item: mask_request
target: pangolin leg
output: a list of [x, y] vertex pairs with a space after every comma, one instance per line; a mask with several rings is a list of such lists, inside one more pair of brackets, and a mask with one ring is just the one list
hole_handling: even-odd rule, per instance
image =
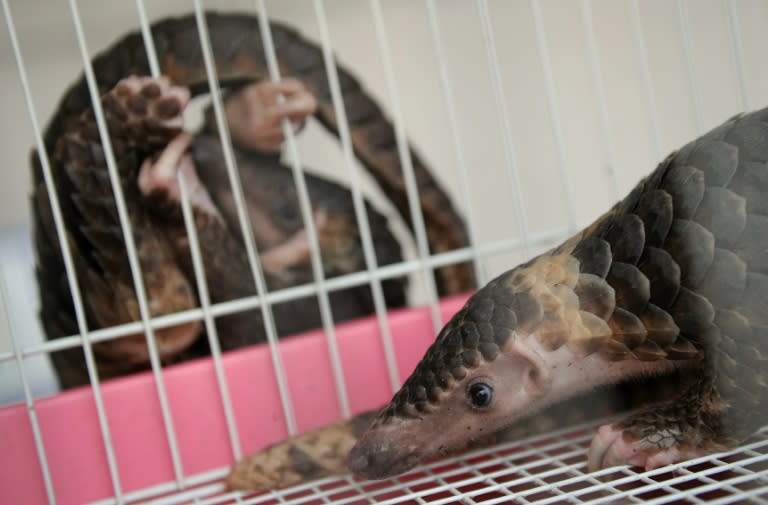
[[625, 464], [651, 470], [659, 467], [726, 449], [736, 443], [726, 433], [722, 417], [726, 406], [717, 393], [710, 378], [706, 376], [691, 386], [676, 400], [658, 405], [633, 415], [620, 422], [600, 427], [589, 448], [588, 462], [590, 471]]
[[180, 202], [179, 176], [184, 178], [191, 205], [199, 210], [220, 218], [219, 211], [213, 202], [207, 190], [198, 177], [192, 157], [185, 152], [191, 141], [192, 137], [186, 133], [181, 133], [171, 141], [162, 153], [155, 159], [145, 159], [139, 172], [138, 183], [140, 190], [145, 197], [157, 200], [168, 200], [174, 202]]
[[[161, 149], [178, 134], [181, 123], [180, 112], [189, 95], [183, 88], [170, 88], [166, 80], [131, 77], [120, 82], [101, 99], [124, 195], [151, 317], [187, 309], [196, 306], [194, 290], [178, 264], [172, 245], [138, 195], [135, 182], [138, 166], [137, 156], [143, 157]], [[66, 177], [71, 189], [62, 199], [71, 201], [83, 223], [73, 229], [73, 253], [84, 294], [89, 323], [96, 327], [107, 327], [134, 321], [140, 318], [134, 283], [102, 145], [92, 110], [88, 108], [75, 120], [57, 144], [54, 156], [56, 163], [66, 167]], [[94, 345], [100, 376], [106, 378], [146, 368], [149, 360], [145, 337], [137, 334]], [[200, 333], [200, 322], [193, 322], [155, 331], [155, 340], [161, 359], [170, 360], [190, 346]], [[68, 351], [71, 356], [59, 361], [65, 369], [59, 369], [65, 387], [88, 382], [82, 355], [79, 351]]]
[[[210, 195], [198, 177], [192, 158], [186, 152], [192, 140], [192, 136], [182, 131], [169, 141], [162, 151], [151, 157], [144, 160], [138, 173], [138, 187], [143, 196], [156, 205], [171, 202], [175, 204], [180, 201], [179, 175], [184, 178], [191, 203], [195, 208], [220, 218], [219, 212], [211, 200]], [[111, 94], [111, 99], [104, 101], [111, 112], [120, 115], [136, 116], [134, 121], [144, 127], [150, 136], [153, 132], [180, 129], [183, 124], [183, 111], [189, 100], [190, 94], [186, 87], [172, 86], [165, 77], [156, 78], [132, 76], [119, 82]]]
[[[278, 82], [263, 80], [250, 84], [229, 95], [224, 103], [229, 131], [233, 142], [238, 146], [262, 152], [274, 152], [279, 150], [284, 138], [281, 124], [283, 119], [290, 120], [294, 134], [302, 129], [308, 117], [315, 113], [317, 108], [317, 101], [315, 97], [300, 80], [288, 77]], [[208, 125], [214, 132], [216, 124], [209, 109]], [[278, 101], [278, 93], [284, 97], [283, 103]]]
[[[205, 219], [205, 226], [226, 226], [218, 208], [213, 201], [207, 189], [198, 177], [193, 158], [185, 152], [192, 139], [188, 133], [181, 133], [169, 143], [159, 156], [145, 160], [142, 165], [138, 179], [138, 185], [143, 195], [152, 201], [154, 206], [159, 207], [170, 204], [177, 205], [180, 199], [179, 176], [184, 179], [191, 204], [196, 211], [198, 225], [202, 224], [200, 213], [208, 214], [212, 219]], [[301, 229], [282, 242], [260, 253], [261, 264], [267, 274], [284, 281], [286, 285], [292, 284], [288, 270], [293, 267], [307, 262], [311, 253], [306, 229]], [[315, 226], [322, 241], [323, 229], [327, 219], [327, 212], [318, 208], [314, 213]]]

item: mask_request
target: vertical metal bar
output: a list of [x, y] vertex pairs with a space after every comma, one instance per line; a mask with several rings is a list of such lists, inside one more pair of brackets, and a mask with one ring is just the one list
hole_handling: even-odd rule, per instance
[[247, 256], [261, 305], [267, 339], [284, 414], [287, 429], [290, 435], [295, 435], [297, 431], [295, 418], [284, 369], [277, 344], [277, 333], [273, 314], [269, 302], [265, 299], [266, 287], [247, 210], [241, 182], [236, 164], [226, 119], [224, 115], [221, 94], [215, 69], [215, 65], [206, 22], [201, 0], [194, 0], [195, 15], [200, 37], [207, 77], [209, 82], [213, 108], [219, 131], [227, 171], [237, 210], [241, 233], [244, 238]]
[[193, 212], [190, 204], [188, 190], [184, 176], [179, 171], [177, 178], [179, 185], [182, 210], [185, 225], [187, 229], [190, 249], [200, 305], [204, 315], [204, 322], [212, 357], [220, 395], [231, 444], [232, 453], [235, 460], [239, 460], [242, 456], [238, 431], [236, 425], [228, 386], [221, 359], [221, 351], [217, 331], [210, 308], [210, 300], [200, 248], [199, 239], [194, 222]]
[[565, 142], [560, 118], [561, 114], [557, 103], [556, 92], [551, 66], [548, 44], [547, 44], [543, 18], [540, 5], [537, 0], [531, 0], [531, 5], [539, 53], [544, 80], [549, 113], [553, 131], [555, 144], [558, 156], [558, 165], [565, 192], [568, 214], [569, 232], [573, 233], [577, 231], [576, 211], [574, 189], [567, 155], [565, 151]]
[[726, 5], [729, 23], [729, 30], [732, 42], [732, 55], [736, 69], [739, 86], [740, 99], [744, 110], [748, 111], [752, 109], [753, 104], [751, 95], [747, 81], [743, 42], [737, 4], [734, 0], [724, 0]]
[[156, 345], [154, 331], [149, 321], [150, 317], [141, 268], [133, 235], [110, 138], [100, 101], [100, 95], [86, 46], [85, 36], [80, 19], [79, 12], [76, 0], [69, 0], [70, 7], [83, 63], [85, 76], [91, 96], [93, 109], [104, 150], [109, 174], [124, 240], [126, 245], [129, 262], [149, 353], [150, 361], [154, 377], [173, 465], [176, 481], [179, 488], [183, 487], [183, 471], [171, 412], [169, 408]]
[[[228, 429], [233, 458], [238, 461], [242, 455], [237, 427], [232, 406], [231, 396], [221, 360], [221, 351], [217, 331], [210, 308], [210, 300], [197, 231], [192, 215], [187, 188], [183, 177], [179, 172], [178, 176], [180, 191], [180, 197], [186, 232], [190, 242], [190, 252], [193, 262], [193, 268], [205, 326], [223, 409], [225, 419]], [[136, 0], [139, 16], [142, 35], [146, 50], [151, 74], [155, 78], [160, 77], [161, 73], [150, 26], [145, 12], [143, 0]]]
[[13, 322], [14, 318], [8, 313], [6, 301], [10, 298], [7, 284], [4, 277], [0, 277], [0, 304], [6, 308], [7, 326], [10, 337], [11, 349], [16, 362], [22, 387], [38, 459], [46, 493], [49, 505], [56, 505], [56, 498], [43, 439], [38, 419], [33, 396], [28, 381], [21, 349], [17, 335], [18, 333]]
[[21, 52], [12, 16], [7, 0], [0, 0], [3, 6], [3, 10], [17, 66], [17, 70], [24, 94], [25, 100], [33, 130], [36, 148], [40, 160], [43, 177], [51, 208], [59, 246], [64, 264], [69, 288], [72, 298], [78, 330], [81, 336], [87, 371], [93, 394], [99, 426], [102, 436], [108, 468], [116, 502], [120, 504], [124, 503], [124, 499], [108, 422], [101, 392], [99, 379], [88, 331], [82, 297], [80, 292], [66, 230], [51, 169], [50, 162], [37, 118], [37, 114], [29, 84], [24, 61]]
[[602, 145], [605, 151], [604, 155], [607, 162], [607, 169], [615, 199], [621, 198], [616, 171], [617, 163], [617, 157], [614, 144], [611, 138], [612, 127], [609, 114], [603, 76], [599, 58], [590, 0], [581, 0], [581, 11], [584, 30], [587, 37], [587, 51], [593, 83], [598, 104], [598, 111], [602, 141]]
[[678, 22], [685, 63], [693, 117], [696, 134], [702, 133], [703, 123], [702, 116], [701, 99], [699, 91], [696, 85], [696, 71], [694, 59], [694, 50], [691, 37], [690, 22], [687, 4], [685, 0], [676, 0]]
[[[289, 154], [294, 182], [296, 187], [303, 219], [310, 247], [310, 255], [314, 280], [316, 286], [322, 324], [324, 329], [331, 362], [338, 399], [341, 407], [342, 414], [346, 419], [350, 414], [348, 397], [345, 384], [341, 359], [340, 359], [328, 293], [324, 275], [322, 261], [315, 223], [305, 178], [302, 169], [295, 137], [289, 119], [282, 119], [282, 127]], [[260, 29], [270, 76], [273, 82], [279, 82], [281, 78], [267, 13], [265, 0], [257, 0], [259, 16]], [[283, 95], [278, 95], [278, 103], [282, 103], [284, 99]]]
[[635, 51], [639, 66], [647, 103], [647, 114], [652, 145], [653, 155], [656, 159], [660, 157], [661, 149], [661, 144], [659, 131], [657, 110], [646, 46], [641, 21], [640, 10], [638, 0], [630, 0], [630, 15], [633, 32], [633, 38]]
[[159, 77], [161, 73], [158, 61], [156, 49], [152, 35], [143, 0], [136, 0], [137, 9], [139, 17], [140, 25], [142, 36], [146, 50], [150, 72], [153, 77]]
[[505, 166], [512, 190], [516, 219], [523, 243], [523, 250], [526, 257], [530, 256], [530, 242], [527, 213], [523, 198], [516, 151], [509, 119], [508, 106], [506, 100], [496, 47], [495, 39], [488, 6], [487, 0], [477, 0], [477, 6], [481, 24], [492, 88], [496, 105], [498, 126], [501, 131], [504, 145]]
[[435, 333], [439, 332], [442, 326], [442, 319], [437, 302], [437, 294], [434, 276], [432, 271], [424, 262], [430, 255], [414, 172], [410, 151], [405, 132], [404, 122], [394, 69], [392, 64], [387, 31], [384, 23], [380, 0], [370, 0], [381, 61], [383, 66], [386, 84], [391, 101], [392, 112], [397, 148], [402, 167], [409, 207], [419, 255], [419, 261], [422, 265], [423, 278], [426, 284], [431, 316]]
[[479, 285], [484, 285], [486, 280], [477, 249], [476, 220], [475, 207], [471, 191], [471, 181], [460, 137], [454, 97], [447, 67], [447, 61], [444, 54], [436, 8], [434, 0], [426, 0], [432, 43], [438, 68], [444, 105], [448, 120], [453, 146], [458, 168], [459, 179], [464, 201], [470, 249], [472, 253], [472, 259], [476, 277]]
[[374, 249], [370, 225], [363, 198], [360, 173], [355, 164], [351, 137], [336, 66], [323, 1], [313, 0], [321, 38], [324, 62], [327, 75], [343, 153], [348, 174], [350, 178], [355, 215], [360, 232], [369, 284], [372, 292], [375, 310], [391, 386], [393, 394], [400, 388], [401, 383], [390, 329], [387, 318], [387, 311], [380, 278], [373, 275], [378, 266]]

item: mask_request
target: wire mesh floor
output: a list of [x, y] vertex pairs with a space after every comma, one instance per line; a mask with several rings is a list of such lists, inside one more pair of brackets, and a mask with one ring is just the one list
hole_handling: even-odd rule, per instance
[[561, 430], [472, 452], [453, 458], [434, 462], [396, 479], [384, 481], [363, 481], [350, 477], [325, 479], [285, 489], [254, 494], [223, 493], [221, 484], [210, 484], [158, 499], [150, 503], [166, 505], [188, 503], [200, 505], [239, 504], [245, 505], [268, 504], [371, 504], [534, 503], [541, 504], [586, 503], [594, 504], [609, 503], [688, 504], [768, 503], [768, 425], [751, 437], [739, 449], [641, 473], [627, 467], [616, 467], [592, 473], [586, 473], [586, 451], [597, 427], [607, 421], [603, 419]]

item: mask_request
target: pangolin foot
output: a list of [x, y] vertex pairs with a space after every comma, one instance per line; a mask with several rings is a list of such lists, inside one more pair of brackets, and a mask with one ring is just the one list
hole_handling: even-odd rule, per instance
[[141, 193], [158, 207], [162, 204], [181, 202], [180, 178], [183, 178], [191, 205], [200, 210], [221, 219], [219, 211], [213, 202], [207, 190], [198, 177], [192, 157], [185, 152], [192, 138], [188, 133], [181, 133], [170, 142], [157, 158], [149, 158], [144, 161], [139, 172], [138, 185]]
[[647, 470], [725, 450], [735, 445], [738, 440], [733, 428], [727, 429], [723, 421], [724, 405], [713, 388], [709, 377], [705, 378], [693, 385], [673, 401], [654, 406], [631, 416], [617, 423], [600, 427], [591, 444], [588, 461], [590, 471], [625, 464], [643, 468]]
[[634, 428], [625, 429], [619, 424], [606, 424], [599, 428], [589, 448], [589, 471], [621, 465], [630, 465], [648, 470], [706, 455], [716, 451], [726, 449], [726, 444], [716, 443], [709, 438], [710, 434], [699, 430], [695, 433], [682, 433], [675, 427], [666, 427], [653, 430], [643, 429], [643, 435], [638, 435]]
[[138, 136], [147, 136], [144, 140], [150, 144], [154, 143], [164, 145], [168, 138], [174, 136], [183, 126], [183, 111], [191, 97], [188, 88], [171, 85], [169, 80], [165, 77], [154, 78], [150, 77], [131, 76], [120, 81], [103, 99], [103, 106], [106, 112], [119, 120], [119, 126], [130, 130]]
[[[302, 129], [308, 116], [314, 114], [317, 108], [317, 101], [314, 96], [300, 80], [293, 78], [285, 78], [279, 82], [262, 81], [248, 85], [228, 97], [225, 104], [228, 125], [233, 140], [240, 146], [264, 152], [279, 151], [284, 138], [281, 122], [286, 119], [290, 121], [293, 132], [296, 133]], [[278, 95], [282, 95], [284, 99], [281, 103], [278, 99]]]
[[661, 432], [641, 438], [637, 438], [632, 434], [615, 425], [602, 425], [592, 441], [589, 451], [588, 461], [589, 471], [621, 465], [628, 465], [650, 470], [674, 463], [705, 455], [711, 452], [700, 448], [684, 447], [675, 443], [673, 434]]
[[131, 76], [120, 81], [111, 92], [105, 95], [103, 102], [106, 113], [112, 118], [111, 128], [125, 128], [145, 149], [162, 149], [158, 155], [144, 161], [139, 172], [138, 185], [141, 193], [157, 206], [171, 202], [175, 205], [181, 200], [177, 173], [183, 177], [189, 192], [191, 205], [216, 216], [220, 215], [198, 177], [191, 156], [185, 153], [192, 139], [190, 135], [180, 131], [183, 124], [183, 112], [191, 96], [188, 88], [171, 85], [169, 80], [163, 76], [158, 78]]

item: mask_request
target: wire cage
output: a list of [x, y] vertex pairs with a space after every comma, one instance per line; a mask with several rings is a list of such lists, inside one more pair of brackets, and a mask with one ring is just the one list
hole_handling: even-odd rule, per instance
[[[439, 266], [471, 261], [480, 284], [564, 239], [608, 209], [669, 152], [735, 114], [768, 104], [768, 4], [763, 0], [693, 0], [469, 1], [357, 0], [105, 2], [86, 0], [28, 2], [2, 0], [5, 31], [2, 52], [4, 158], [0, 277], [5, 323], [0, 339], [0, 503], [240, 503], [768, 503], [768, 431], [762, 429], [737, 450], [642, 473], [626, 466], [587, 473], [586, 448], [601, 419], [426, 464], [399, 478], [373, 483], [350, 477], [327, 478], [279, 490], [249, 494], [225, 492], [222, 480], [234, 460], [284, 438], [385, 403], [414, 367], [440, 327], [465, 302], [467, 294], [439, 299], [430, 272]], [[28, 148], [43, 145], [42, 131], [64, 90], [82, 70], [93, 80], [90, 58], [125, 33], [141, 29], [147, 38], [149, 23], [164, 17], [195, 13], [203, 46], [211, 56], [202, 10], [251, 13], [295, 27], [321, 47], [332, 68], [334, 59], [353, 71], [392, 119], [415, 221], [412, 234], [353, 157], [348, 136], [334, 142], [313, 122], [297, 136], [288, 130], [283, 156], [298, 175], [309, 165], [369, 199], [389, 217], [406, 259], [331, 279], [315, 268], [314, 282], [213, 305], [203, 297], [195, 310], [153, 318], [144, 310], [142, 320], [111, 328], [80, 327], [80, 333], [46, 342], [37, 320], [38, 299], [29, 218]], [[47, 358], [51, 353], [194, 320], [209, 322], [221, 315], [310, 295], [320, 299], [322, 326], [307, 333], [225, 353], [212, 344], [211, 357], [165, 367], [153, 363], [154, 370], [59, 393]], [[416, 147], [463, 215], [469, 234], [468, 247], [437, 254], [428, 249], [406, 142]], [[409, 308], [388, 311], [379, 298], [372, 316], [337, 324], [327, 304], [328, 293], [354, 284], [380, 289], [382, 279], [409, 275]], [[220, 113], [223, 98], [214, 84], [210, 100]], [[334, 95], [340, 95], [339, 83], [328, 82]], [[298, 188], [304, 203], [310, 201], [306, 189]]]

